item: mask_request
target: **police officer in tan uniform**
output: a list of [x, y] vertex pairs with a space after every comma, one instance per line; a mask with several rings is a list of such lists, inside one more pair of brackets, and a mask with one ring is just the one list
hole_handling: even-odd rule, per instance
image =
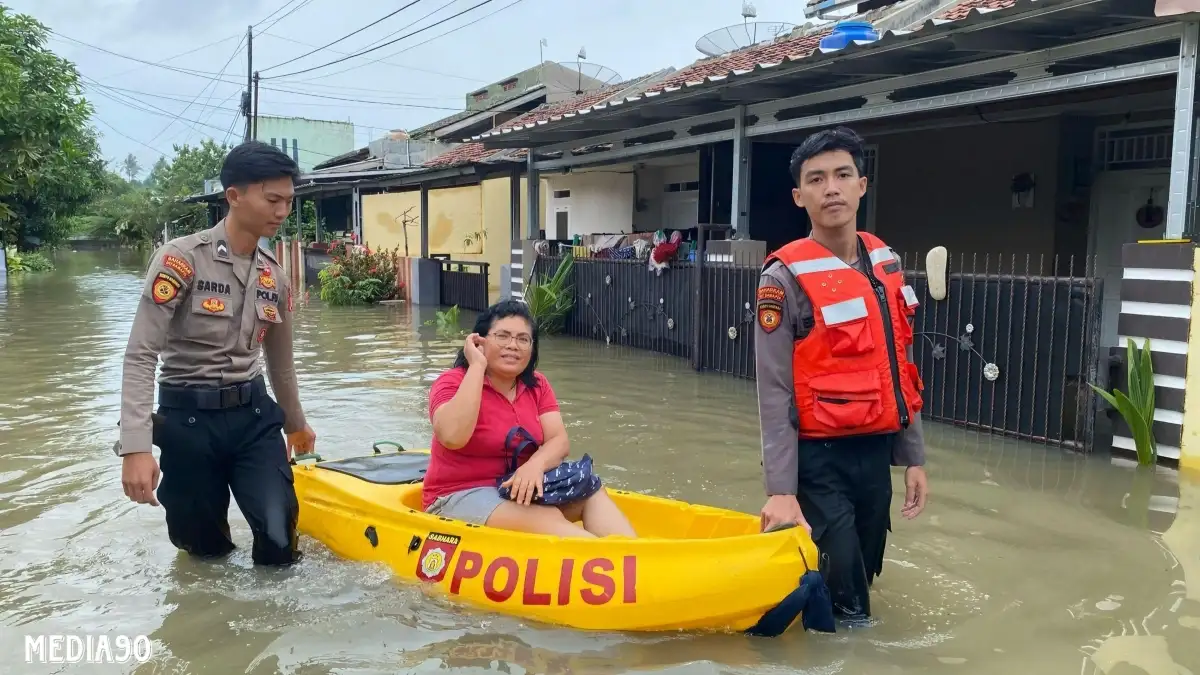
[[[153, 254], [131, 329], [123, 369], [119, 454], [123, 462], [122, 481], [125, 493], [133, 502], [164, 506], [169, 537], [174, 546], [202, 558], [222, 557], [234, 549], [227, 521], [230, 490], [253, 531], [253, 563], [265, 565], [289, 565], [299, 560], [296, 529], [298, 509], [289, 461], [295, 451], [312, 451], [316, 439], [300, 403], [294, 366], [292, 327], [294, 292], [274, 255], [259, 245], [260, 237], [273, 237], [291, 210], [298, 167], [287, 155], [268, 144], [251, 141], [233, 148], [225, 159], [220, 176], [229, 208], [228, 217], [210, 229], [169, 241]], [[158, 385], [158, 409], [152, 420], [155, 368], [160, 355], [163, 363]], [[277, 403], [268, 392], [260, 367], [259, 352], [263, 351]], [[153, 444], [161, 449], [161, 474], [150, 449]]]
[[[900, 396], [894, 427], [880, 428], [885, 416], [872, 428], [855, 428], [853, 411], [830, 412], [839, 407], [861, 410], [865, 396], [851, 384], [861, 377], [848, 357], [835, 361], [836, 352], [828, 348], [830, 325], [841, 322], [834, 311], [854, 304], [865, 316], [870, 305], [882, 319], [870, 328], [874, 353], [895, 337], [873, 326], [900, 325], [892, 317], [917, 301], [907, 284], [889, 298], [881, 278], [891, 276], [894, 284], [901, 285], [902, 271], [893, 251], [872, 235], [856, 232], [858, 205], [867, 188], [862, 141], [852, 130], [841, 128], [814, 133], [798, 147], [791, 160], [795, 204], [805, 209], [813, 226], [810, 236], [772, 253], [762, 272], [757, 293], [755, 349], [764, 478], [768, 498], [760, 513], [764, 530], [791, 523], [808, 529], [822, 553], [822, 570], [829, 585], [835, 611], [848, 621], [863, 621], [871, 615], [869, 588], [882, 569], [893, 494], [890, 466], [905, 467], [905, 495], [900, 514], [910, 520], [924, 511], [929, 491], [925, 468], [924, 439], [917, 395]], [[831, 386], [839, 375], [844, 393], [819, 396], [826, 420], [839, 423], [840, 429], [825, 428], [811, 401], [798, 407], [795, 382], [826, 380]], [[815, 302], [800, 285], [802, 275], [816, 292], [830, 291], [831, 302], [814, 311]], [[913, 363], [910, 339], [901, 359], [891, 356], [892, 362]], [[786, 264], [800, 250], [817, 257]], [[827, 372], [814, 372], [820, 362], [830, 366]], [[889, 386], [880, 399], [893, 395]], [[905, 378], [899, 367], [892, 372]], [[840, 343], [842, 351], [854, 351]]]

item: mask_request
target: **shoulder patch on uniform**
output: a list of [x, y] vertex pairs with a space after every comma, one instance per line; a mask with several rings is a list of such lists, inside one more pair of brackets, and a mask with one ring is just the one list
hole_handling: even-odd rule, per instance
[[162, 265], [176, 272], [185, 281], [190, 280], [194, 274], [194, 270], [190, 264], [182, 258], [168, 254], [163, 256]]
[[779, 287], [771, 284], [766, 286], [760, 286], [757, 290], [757, 300], [760, 304], [764, 301], [772, 301], [778, 303], [783, 303], [785, 298], [785, 290]]
[[781, 310], [777, 304], [773, 302], [768, 301], [766, 302], [760, 302], [757, 309], [757, 319], [759, 327], [766, 333], [770, 333], [777, 329], [781, 322]]
[[153, 299], [156, 304], [165, 304], [176, 298], [181, 287], [180, 282], [175, 279], [170, 275], [164, 272], [159, 272], [156, 277], [152, 286], [152, 293]]

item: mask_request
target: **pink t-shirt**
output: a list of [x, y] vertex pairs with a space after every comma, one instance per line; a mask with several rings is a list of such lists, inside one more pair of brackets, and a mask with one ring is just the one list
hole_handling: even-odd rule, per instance
[[[560, 409], [551, 385], [540, 372], [534, 372], [538, 387], [530, 389], [518, 381], [515, 399], [511, 402], [485, 379], [482, 387], [480, 409], [475, 429], [467, 444], [455, 451], [444, 447], [435, 436], [432, 441], [430, 465], [423, 482], [423, 508], [427, 508], [438, 498], [444, 495], [472, 488], [496, 485], [496, 480], [508, 471], [508, 455], [504, 446], [509, 430], [519, 425], [529, 432], [539, 446], [544, 439], [540, 415]], [[429, 416], [431, 421], [438, 408], [453, 398], [466, 375], [466, 368], [453, 368], [440, 375], [432, 385], [429, 398]], [[526, 452], [519, 458], [518, 465], [523, 464], [532, 453]]]

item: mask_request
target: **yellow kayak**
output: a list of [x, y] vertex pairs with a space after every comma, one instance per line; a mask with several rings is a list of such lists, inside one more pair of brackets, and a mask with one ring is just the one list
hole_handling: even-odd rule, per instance
[[376, 443], [374, 456], [296, 464], [293, 468], [300, 507], [299, 530], [348, 560], [387, 563], [399, 577], [434, 586], [450, 597], [482, 609], [537, 621], [590, 631], [751, 630], [762, 616], [795, 591], [802, 575], [819, 560], [816, 546], [801, 527], [763, 534], [756, 515], [610, 489], [611, 496], [632, 523], [640, 538], [574, 539], [524, 533], [474, 525], [422, 512], [420, 484], [429, 461], [428, 451], [380, 452]]

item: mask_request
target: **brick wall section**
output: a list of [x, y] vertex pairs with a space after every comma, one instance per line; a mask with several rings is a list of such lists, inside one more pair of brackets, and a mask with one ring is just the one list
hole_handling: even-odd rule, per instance
[[[1125, 338], [1131, 338], [1139, 348], [1149, 338], [1155, 377], [1155, 419], [1153, 430], [1161, 459], [1179, 459], [1182, 436], [1182, 421], [1192, 298], [1194, 248], [1191, 243], [1133, 243], [1124, 246], [1122, 256], [1124, 272], [1120, 287], [1121, 311], [1118, 321], [1119, 348], [1112, 349], [1113, 356], [1120, 358], [1117, 377], [1112, 385], [1126, 392]], [[1128, 426], [1118, 416], [1114, 425], [1113, 450], [1133, 452], [1134, 446]]]

